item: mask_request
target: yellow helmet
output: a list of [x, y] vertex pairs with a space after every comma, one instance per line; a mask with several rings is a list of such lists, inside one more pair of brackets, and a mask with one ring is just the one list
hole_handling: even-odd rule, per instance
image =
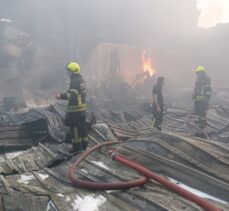
[[206, 72], [205, 68], [203, 67], [205, 66], [197, 66], [195, 73], [196, 71], [196, 73], [199, 72]]
[[80, 73], [80, 67], [78, 63], [74, 62], [70, 62], [67, 66], [67, 69], [72, 72], [76, 74]]

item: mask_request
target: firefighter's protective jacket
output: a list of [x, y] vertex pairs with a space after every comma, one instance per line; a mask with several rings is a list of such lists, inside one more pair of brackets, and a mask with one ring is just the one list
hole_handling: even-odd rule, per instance
[[71, 112], [69, 113], [75, 112], [79, 112], [86, 111], [86, 101], [85, 103], [86, 95], [86, 83], [83, 78], [82, 75], [78, 74], [74, 74], [71, 78], [69, 89], [67, 92], [61, 94], [61, 99], [69, 100], [68, 101], [68, 108], [67, 112]]
[[210, 78], [209, 78], [206, 76], [202, 78], [198, 78], [195, 84], [194, 96], [193, 96], [195, 100], [204, 100], [209, 101], [209, 100], [211, 96], [211, 83]]

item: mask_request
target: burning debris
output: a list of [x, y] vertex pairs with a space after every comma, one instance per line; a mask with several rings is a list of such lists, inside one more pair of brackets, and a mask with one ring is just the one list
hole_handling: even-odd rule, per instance
[[[111, 2], [104, 0], [97, 2], [59, 1], [52, 0], [47, 2], [45, 8], [42, 1], [17, 3], [5, 2], [0, 10], [6, 18], [0, 18], [0, 95], [1, 99], [0, 106], [0, 188], [1, 199], [0, 210], [47, 210], [110, 210], [114, 211], [133, 210], [201, 210], [207, 207], [211, 210], [229, 210], [229, 140], [229, 106], [228, 87], [222, 89], [220, 82], [228, 79], [217, 75], [214, 70], [221, 71], [227, 67], [227, 47], [224, 36], [227, 29], [224, 25], [219, 27], [222, 31], [213, 30], [204, 30], [197, 28], [198, 10], [194, 2], [177, 0], [173, 2], [152, 0], [144, 3], [130, 2], [118, 0]], [[162, 89], [156, 92], [154, 88], [159, 79], [165, 83], [161, 106], [157, 109], [164, 124], [155, 125], [152, 114], [152, 87], [154, 107], [156, 103], [154, 94], [162, 94]], [[192, 103], [193, 83], [193, 69], [200, 60], [202, 65], [196, 69], [197, 74], [206, 75], [206, 69], [213, 80], [212, 86], [209, 79], [197, 81]], [[201, 101], [204, 109], [198, 119], [193, 108], [193, 103], [198, 104]], [[20, 17], [20, 14], [27, 14], [32, 18]], [[179, 3], [179, 13], [175, 10]], [[201, 119], [205, 127], [199, 124]], [[213, 36], [218, 44], [212, 41]], [[208, 107], [211, 94], [211, 103]]]
[[147, 54], [145, 48], [142, 53], [142, 57], [141, 59], [142, 63], [142, 67], [144, 71], [144, 72], [148, 72], [149, 76], [152, 77], [156, 72], [157, 71], [153, 68], [151, 59], [147, 57]]
[[[91, 127], [89, 134], [90, 142], [90, 147], [108, 140], [119, 140], [123, 142], [115, 147], [121, 153], [127, 155], [136, 161], [161, 174], [208, 194], [214, 204], [224, 209], [228, 209], [228, 177], [227, 153], [228, 126], [227, 109], [220, 107], [211, 108], [208, 116], [210, 125], [221, 122], [209, 135], [214, 141], [208, 141], [190, 136], [197, 131], [188, 123], [196, 120], [191, 116], [187, 117], [189, 111], [169, 107], [165, 115], [165, 122], [162, 133], [151, 129], [150, 105], [144, 104], [140, 105], [130, 106], [118, 113], [106, 111], [96, 113], [98, 124]], [[15, 190], [11, 195], [11, 199], [17, 200], [9, 206], [6, 189], [2, 195], [4, 201], [3, 206], [6, 210], [10, 208], [15, 209], [19, 207], [25, 210], [32, 206], [35, 211], [37, 207], [48, 207], [49, 198], [56, 210], [68, 210], [74, 207], [80, 207], [87, 199], [91, 192], [72, 188], [66, 174], [67, 167], [76, 159], [68, 151], [70, 144], [64, 141], [67, 131], [61, 119], [65, 116], [65, 104], [57, 104], [53, 107], [31, 109], [29, 112], [18, 114], [5, 114], [1, 116], [1, 131], [5, 134], [1, 138], [2, 142], [1, 147], [4, 151], [1, 161], [1, 172], [6, 183]], [[122, 192], [113, 192], [95, 193], [94, 200], [104, 198], [98, 205], [98, 209], [122, 210], [126, 208], [131, 210], [138, 209], [143, 206], [147, 209], [171, 209], [171, 203], [179, 210], [181, 206], [191, 210], [195, 209], [200, 210], [197, 206], [172, 193], [155, 183], [150, 183], [144, 186], [144, 190], [139, 189]], [[101, 151], [97, 152], [84, 161], [83, 168], [76, 173], [80, 178], [97, 182], [105, 181], [114, 183], [117, 179], [128, 180], [137, 176], [134, 171], [114, 163]], [[28, 203], [21, 204], [16, 190], [20, 190], [21, 194], [28, 198]], [[24, 150], [17, 156], [7, 156], [7, 151]], [[224, 157], [225, 162], [219, 159], [214, 152]], [[221, 203], [215, 200], [211, 196], [222, 199]], [[32, 203], [39, 198], [40, 204]], [[40, 199], [41, 193], [45, 198]], [[226, 119], [223, 125], [222, 119]], [[174, 202], [169, 201], [170, 197]]]
[[[105, 143], [109, 140], [119, 142], [112, 148], [132, 159], [142, 164], [150, 170], [155, 171], [161, 176], [169, 178], [173, 181], [177, 181], [190, 187], [202, 192], [208, 201], [223, 209], [229, 209], [227, 193], [229, 189], [228, 184], [228, 154], [227, 150], [229, 134], [229, 118], [227, 106], [213, 106], [208, 109], [208, 131], [203, 132], [200, 128], [195, 126], [196, 118], [192, 111], [185, 107], [177, 107], [170, 104], [165, 112], [162, 133], [152, 128], [152, 107], [147, 95], [141, 96], [137, 94], [140, 86], [131, 87], [116, 73], [115, 83], [103, 84], [99, 87], [91, 91], [88, 100], [88, 114], [87, 123], [89, 128], [89, 148], [101, 143]], [[34, 108], [23, 112], [2, 113], [0, 120], [2, 134], [0, 148], [3, 153], [0, 162], [0, 171], [2, 175], [2, 183], [7, 183], [14, 190], [9, 197], [10, 190], [6, 188], [2, 194], [4, 202], [1, 208], [8, 209], [21, 209], [26, 210], [33, 204], [34, 211], [39, 207], [48, 207], [57, 210], [81, 209], [87, 201], [92, 191], [81, 189], [77, 191], [73, 188], [67, 175], [68, 167], [81, 155], [70, 151], [71, 145], [69, 137], [69, 130], [65, 125], [63, 120], [66, 114], [66, 103], [59, 102], [50, 106]], [[169, 191], [162, 186], [152, 181], [144, 185], [144, 190], [140, 188], [132, 189], [127, 191], [95, 193], [94, 198], [98, 202], [97, 209], [105, 209], [120, 210], [127, 209], [131, 210], [144, 208], [149, 210], [156, 209], [161, 210], [166, 209], [171, 210], [171, 203], [176, 210], [182, 209], [201, 210], [198, 206]], [[96, 183], [106, 182], [111, 183], [130, 180], [140, 176], [138, 173], [108, 159], [106, 150], [97, 151], [83, 160], [83, 167], [76, 172], [78, 178]], [[28, 198], [28, 204], [19, 203], [22, 198], [18, 197], [18, 190]], [[8, 200], [16, 199], [15, 203], [9, 205]], [[155, 76], [147, 72], [152, 80]], [[196, 137], [196, 133], [200, 133], [202, 138]], [[219, 101], [220, 95], [212, 100]], [[32, 202], [39, 199], [39, 205]], [[15, 157], [12, 152], [20, 152]], [[114, 91], [118, 94], [111, 96]]]

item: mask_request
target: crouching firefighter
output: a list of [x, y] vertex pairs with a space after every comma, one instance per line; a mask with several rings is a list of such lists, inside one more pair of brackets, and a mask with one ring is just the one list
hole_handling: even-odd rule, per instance
[[201, 129], [205, 129], [207, 125], [207, 111], [209, 102], [211, 95], [211, 82], [209, 77], [207, 77], [206, 71], [204, 67], [202, 66], [198, 66], [196, 69], [196, 73], [197, 77], [196, 81], [195, 86], [193, 97], [194, 101], [194, 107], [195, 113], [198, 117], [199, 126]]
[[68, 75], [69, 75], [70, 79], [70, 83], [68, 91], [57, 96], [57, 100], [58, 99], [68, 100], [68, 106], [65, 121], [66, 126], [69, 127], [71, 135], [71, 139], [73, 148], [69, 151], [74, 152], [81, 151], [86, 149], [88, 145], [88, 137], [86, 121], [86, 101], [85, 103], [86, 95], [86, 84], [81, 74], [80, 73], [80, 65], [74, 62], [70, 62], [66, 67]]

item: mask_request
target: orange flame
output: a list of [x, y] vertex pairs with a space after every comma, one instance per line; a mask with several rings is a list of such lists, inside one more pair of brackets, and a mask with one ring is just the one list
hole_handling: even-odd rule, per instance
[[151, 76], [155, 74], [156, 72], [154, 68], [152, 67], [152, 63], [150, 58], [147, 58], [146, 54], [146, 50], [144, 49], [142, 53], [142, 58], [141, 56], [142, 63], [142, 67], [144, 71], [144, 72], [148, 72], [150, 75]]

